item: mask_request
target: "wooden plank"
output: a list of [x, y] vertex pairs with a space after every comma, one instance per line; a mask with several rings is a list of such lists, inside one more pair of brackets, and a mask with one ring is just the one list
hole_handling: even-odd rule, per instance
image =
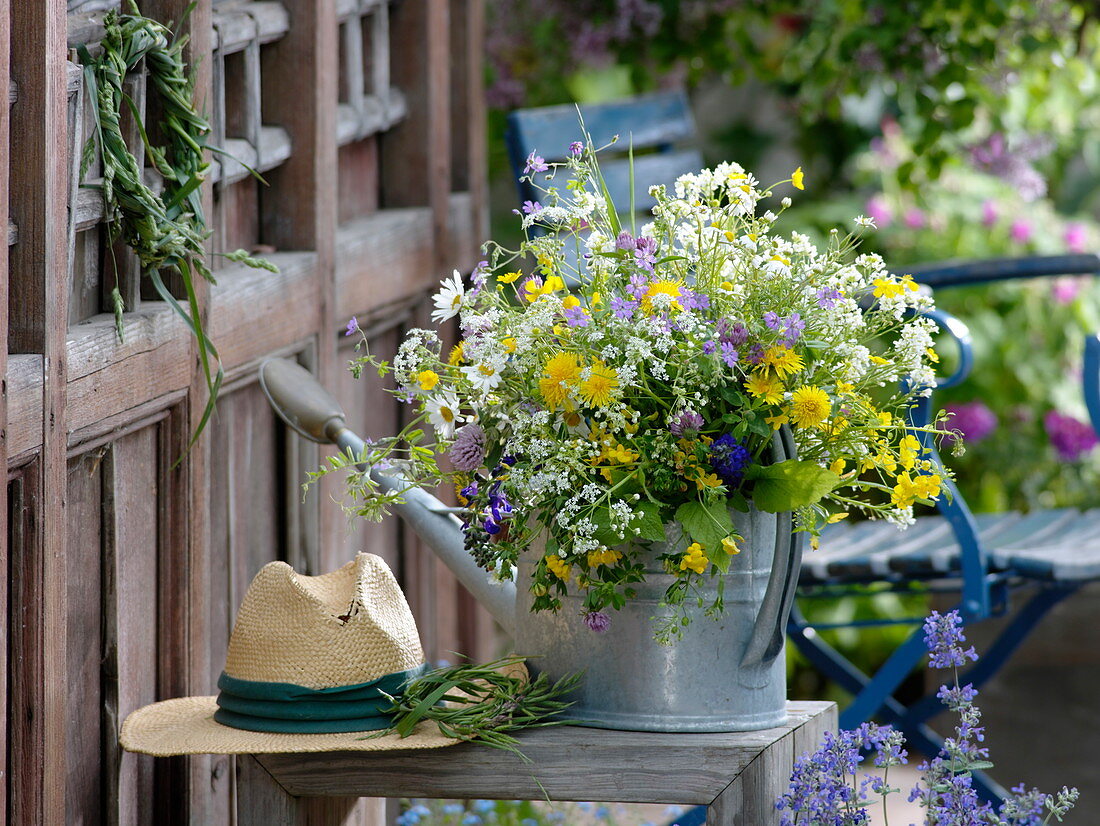
[[101, 747], [105, 739], [102, 732], [102, 661], [103, 653], [101, 592], [102, 588], [102, 462], [108, 446], [85, 453], [70, 461], [68, 476], [68, 556], [69, 572], [66, 605], [68, 615], [67, 666], [64, 679], [69, 687], [66, 718], [66, 751], [68, 767], [66, 783], [66, 809], [72, 822], [92, 823], [99, 819], [104, 808]]
[[[7, 228], [7, 243], [0, 245], [0, 313], [0, 470], [4, 471], [0, 481], [0, 574], [3, 580], [0, 584], [0, 651], [10, 652], [9, 641], [15, 634], [11, 630], [11, 614], [9, 610], [10, 555], [13, 549], [11, 535], [13, 519], [9, 517], [9, 485], [6, 472], [11, 451], [11, 439], [8, 424], [10, 398], [8, 348], [8, 272], [9, 247], [17, 236], [9, 219], [9, 163], [0, 161], [0, 228]], [[9, 159], [10, 108], [16, 96], [10, 77], [10, 13], [8, 0], [0, 0], [0, 89], [9, 88], [9, 101], [7, 106], [0, 105], [0, 153]], [[11, 656], [6, 656], [0, 669], [0, 701], [5, 712], [0, 720], [0, 744], [4, 757], [0, 760], [5, 782], [0, 783], [0, 826], [8, 825], [8, 788], [13, 775], [7, 755], [11, 754], [8, 715], [12, 708], [9, 689]]]
[[391, 41], [402, 45], [391, 53], [391, 70], [394, 84], [406, 92], [408, 116], [382, 137], [382, 155], [386, 158], [382, 179], [382, 207], [428, 206], [431, 214], [432, 265], [428, 271], [432, 276], [443, 272], [449, 248], [447, 213], [451, 160], [449, 101], [449, 0], [426, 0], [421, 3], [399, 3], [394, 7], [390, 20]]
[[22, 768], [28, 773], [11, 779], [19, 794], [28, 794], [32, 784], [42, 789], [30, 797], [41, 801], [41, 809], [23, 809], [24, 819], [15, 822], [64, 822], [66, 763], [64, 754], [66, 686], [54, 677], [65, 669], [65, 489], [66, 485], [65, 328], [67, 324], [68, 273], [67, 246], [68, 199], [66, 11], [62, 1], [42, 3], [16, 3], [11, 6], [10, 27], [20, 35], [11, 42], [11, 71], [20, 93], [13, 107], [11, 156], [20, 160], [10, 168], [10, 189], [21, 194], [10, 201], [11, 217], [20, 228], [20, 242], [9, 250], [9, 353], [42, 353], [44, 366], [41, 469], [38, 491], [41, 547], [38, 602], [27, 606], [26, 623], [39, 626], [43, 648], [40, 672], [31, 668], [37, 693], [33, 726], [38, 730]]
[[384, 209], [374, 214], [342, 225], [337, 234], [335, 303], [345, 320], [354, 314], [368, 311], [428, 290], [437, 284], [431, 240], [432, 227], [430, 210], [422, 208]]
[[376, 138], [369, 138], [339, 147], [339, 222], [344, 223], [358, 217], [372, 214], [378, 211], [378, 197], [379, 163], [378, 142]]
[[253, 757], [243, 756], [238, 761], [238, 790], [236, 813], [236, 822], [238, 826], [305, 826], [304, 804], [287, 793]]
[[790, 720], [783, 726], [762, 731], [734, 733], [678, 734], [600, 730], [569, 726], [525, 732], [520, 737], [522, 750], [533, 762], [526, 766], [513, 754], [465, 743], [439, 750], [347, 753], [281, 754], [260, 755], [256, 758], [287, 791], [294, 795], [357, 795], [518, 799], [542, 799], [546, 793], [551, 800], [592, 800], [710, 804], [759, 753], [788, 737], [793, 730], [826, 713], [832, 704], [822, 702], [792, 707]]
[[104, 752], [109, 815], [121, 826], [152, 823], [154, 763], [150, 757], [123, 752], [117, 744], [117, 734], [122, 721], [132, 710], [157, 700], [157, 554], [158, 542], [157, 435], [155, 426], [119, 438], [103, 461], [106, 523], [103, 573], [105, 690], [104, 709], [106, 722]]
[[9, 740], [7, 789], [9, 822], [13, 824], [43, 823], [44, 795], [41, 774], [44, 770], [44, 732], [39, 713], [45, 670], [44, 637], [46, 630], [38, 620], [43, 613], [43, 537], [40, 514], [42, 509], [41, 488], [42, 462], [36, 459], [25, 466], [11, 483], [9, 514], [13, 517], [10, 526], [10, 611]]
[[489, 232], [488, 174], [486, 123], [487, 119], [484, 86], [484, 0], [451, 0], [452, 52], [455, 63], [452, 85], [452, 192], [469, 192], [470, 203], [461, 215], [468, 216], [469, 227], [455, 225], [453, 209], [449, 226], [451, 230], [451, 240], [456, 252], [468, 254], [475, 263], [480, 253], [478, 248]]
[[42, 440], [43, 382], [42, 356], [28, 355], [9, 356], [4, 384], [7, 399], [7, 411], [4, 441], [7, 447], [8, 467], [17, 467], [23, 464], [40, 449]]

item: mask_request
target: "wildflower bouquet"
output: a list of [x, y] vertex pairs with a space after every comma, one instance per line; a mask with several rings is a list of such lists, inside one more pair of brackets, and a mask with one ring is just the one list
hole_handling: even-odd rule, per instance
[[[639, 228], [619, 217], [609, 200], [593, 148], [575, 142], [568, 161], [552, 171], [569, 179], [564, 189], [546, 188], [545, 203], [526, 203], [521, 220], [527, 236], [517, 251], [487, 243], [488, 258], [475, 269], [468, 287], [457, 272], [434, 297], [433, 321], [460, 320], [461, 340], [448, 350], [435, 330], [411, 330], [391, 365], [364, 355], [352, 367], [393, 371], [398, 395], [415, 407], [414, 419], [398, 437], [372, 444], [363, 460], [376, 467], [398, 464], [411, 485], [453, 480], [468, 511], [464, 536], [474, 559], [503, 578], [511, 576], [519, 555], [541, 534], [544, 550], [531, 583], [535, 610], [557, 610], [569, 588], [584, 594], [585, 622], [598, 631], [610, 621], [602, 609], [621, 607], [644, 575], [640, 549], [666, 540], [666, 525], [679, 522], [685, 538], [661, 551], [661, 564], [676, 579], [665, 595], [669, 605], [681, 604], [705, 576], [726, 570], [742, 539], [734, 530], [729, 510], [795, 511], [798, 527], [813, 534], [853, 510], [907, 524], [915, 502], [938, 496], [942, 474], [927, 450], [931, 431], [906, 428], [903, 410], [933, 381], [933, 322], [916, 314], [933, 303], [908, 277], [894, 278], [877, 255], [852, 255], [856, 238], [834, 232], [826, 250], [818, 250], [804, 236], [772, 234], [777, 214], [761, 203], [773, 194], [734, 162], [679, 178], [673, 192], [653, 186], [652, 221]], [[360, 515], [379, 518], [393, 498], [363, 473], [355, 483]], [[773, 437], [785, 425], [793, 434], [800, 458], [771, 464]], [[551, 167], [532, 153], [525, 174], [539, 181]], [[788, 182], [802, 190], [801, 170]], [[912, 391], [894, 390], [906, 376]]]

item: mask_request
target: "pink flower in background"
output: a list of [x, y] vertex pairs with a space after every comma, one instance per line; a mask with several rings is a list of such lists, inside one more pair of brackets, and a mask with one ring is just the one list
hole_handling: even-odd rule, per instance
[[1068, 250], [1072, 253], [1082, 253], [1086, 251], [1087, 237], [1087, 232], [1084, 224], [1077, 222], [1071, 222], [1066, 225], [1064, 236], [1064, 241]]
[[1056, 279], [1052, 282], [1051, 289], [1051, 294], [1053, 299], [1059, 304], [1064, 306], [1073, 302], [1080, 293], [1083, 286], [1082, 279], [1069, 277]]
[[1022, 244], [1028, 243], [1031, 239], [1033, 230], [1031, 225], [1025, 218], [1017, 218], [1013, 220], [1010, 229], [1010, 236], [1013, 241]]
[[889, 205], [881, 194], [876, 194], [867, 200], [864, 210], [865, 214], [874, 220], [877, 227], [884, 228], [890, 225], [893, 220], [893, 212]]
[[1076, 461], [1093, 448], [1100, 441], [1092, 427], [1074, 417], [1051, 410], [1043, 417], [1044, 425], [1052, 444], [1061, 459], [1067, 461]]
[[[953, 403], [944, 405], [944, 410], [953, 414], [951, 419], [947, 423], [947, 427], [952, 431], [959, 431], [967, 442], [974, 444], [989, 436], [998, 426], [998, 419], [995, 413], [984, 403], [980, 401], [975, 401], [964, 403]], [[954, 441], [955, 437], [952, 432], [945, 436], [945, 440]]]
[[990, 199], [986, 199], [982, 205], [982, 224], [987, 227], [993, 226], [999, 220], [999, 214], [996, 202]]
[[926, 223], [926, 217], [923, 211], [915, 207], [907, 210], [903, 218], [905, 226], [911, 229], [920, 229], [924, 227]]

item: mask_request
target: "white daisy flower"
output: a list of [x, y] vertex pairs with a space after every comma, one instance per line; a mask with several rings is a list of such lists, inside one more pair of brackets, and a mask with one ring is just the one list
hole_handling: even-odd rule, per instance
[[463, 417], [459, 413], [459, 402], [453, 394], [445, 393], [428, 399], [425, 403], [425, 410], [428, 414], [430, 423], [432, 424], [440, 438], [449, 439], [453, 436], [457, 423], [463, 421]]
[[498, 359], [491, 359], [461, 368], [475, 388], [483, 393], [491, 391], [500, 384], [503, 365], [502, 361]]
[[433, 298], [436, 308], [431, 315], [432, 320], [437, 323], [441, 323], [450, 319], [457, 315], [463, 305], [465, 294], [462, 278], [458, 270], [454, 270], [452, 279], [442, 281], [442, 288]]

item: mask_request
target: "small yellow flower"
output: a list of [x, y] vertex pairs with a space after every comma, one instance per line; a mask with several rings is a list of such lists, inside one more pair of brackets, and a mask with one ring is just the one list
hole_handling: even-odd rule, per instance
[[464, 343], [460, 341], [459, 343], [454, 346], [450, 352], [448, 359], [448, 364], [452, 366], [460, 364], [463, 360]]
[[792, 175], [791, 181], [793, 186], [800, 191], [804, 189], [804, 174], [801, 167], [799, 166]]
[[835, 513], [828, 517], [827, 524], [834, 524], [841, 521], [849, 516], [849, 512], [839, 512]]
[[898, 476], [891, 496], [892, 502], [896, 507], [903, 508], [911, 506], [918, 499], [931, 499], [939, 495], [942, 480], [937, 474], [921, 475], [911, 479], [909, 472], [904, 472]]
[[771, 426], [774, 430], [778, 430], [783, 425], [789, 423], [789, 418], [786, 413], [780, 413], [775, 415], [766, 417], [765, 422]]
[[838, 475], [842, 475], [846, 466], [845, 459], [839, 458], [829, 465], [829, 470]]
[[723, 549], [728, 555], [736, 555], [740, 553], [741, 549], [738, 545], [735, 537], [730, 536], [723, 539], [721, 542]]
[[509, 336], [502, 340], [502, 345], [507, 353], [514, 353], [517, 349], [517, 343], [514, 337]]
[[905, 275], [899, 281], [892, 278], [878, 278], [873, 281], [874, 286], [873, 295], [877, 298], [881, 297], [894, 298], [904, 295], [907, 290], [912, 291], [917, 291], [918, 287], [913, 281], [911, 275]]
[[545, 555], [546, 566], [555, 577], [564, 582], [568, 581], [571, 575], [571, 566], [559, 557], [555, 555]]
[[734, 288], [733, 282], [728, 281], [724, 281], [719, 284], [720, 289], [728, 292], [732, 292]]
[[885, 358], [878, 356], [872, 355], [868, 358], [873, 364], [880, 365], [886, 365], [890, 364], [889, 360]]
[[827, 394], [817, 386], [803, 386], [792, 393], [790, 409], [790, 416], [793, 422], [801, 428], [818, 427], [827, 419], [831, 409], [831, 403]]
[[836, 392], [838, 395], [849, 394], [854, 390], [854, 384], [847, 382], [837, 382], [836, 387]]
[[922, 451], [922, 447], [918, 439], [911, 435], [907, 435], [901, 439], [899, 446], [899, 458], [902, 465], [906, 470], [912, 470], [918, 457]]
[[615, 370], [597, 362], [591, 368], [589, 377], [580, 383], [580, 395], [587, 405], [591, 407], [604, 407], [609, 404], [618, 388], [618, 375]]
[[521, 277], [522, 273], [518, 270], [497, 276], [497, 281], [501, 283], [508, 284], [513, 283]]
[[417, 380], [419, 385], [422, 390], [429, 391], [435, 387], [439, 380], [439, 375], [433, 371], [429, 370], [424, 370], [417, 374]]
[[703, 574], [708, 565], [708, 561], [699, 543], [693, 543], [688, 546], [679, 566], [681, 571], [685, 571], [689, 569], [699, 574]]
[[925, 353], [930, 362], [934, 364], [939, 363], [940, 359], [937, 353], [932, 347], [926, 348]]
[[599, 565], [612, 565], [618, 562], [622, 558], [622, 554], [615, 550], [602, 547], [599, 550], [588, 553], [587, 558], [588, 567], [593, 568]]
[[556, 275], [549, 275], [541, 285], [535, 280], [527, 281], [524, 287], [524, 297], [528, 302], [533, 302], [544, 296], [548, 296], [557, 291], [564, 290], [565, 286], [562, 278]]
[[563, 309], [570, 309], [574, 307], [580, 306], [581, 302], [575, 295], [570, 295], [562, 300], [562, 305]]
[[697, 468], [696, 476], [694, 480], [698, 490], [703, 490], [709, 488], [717, 488], [723, 484], [722, 480], [714, 473], [707, 473], [703, 468]]

